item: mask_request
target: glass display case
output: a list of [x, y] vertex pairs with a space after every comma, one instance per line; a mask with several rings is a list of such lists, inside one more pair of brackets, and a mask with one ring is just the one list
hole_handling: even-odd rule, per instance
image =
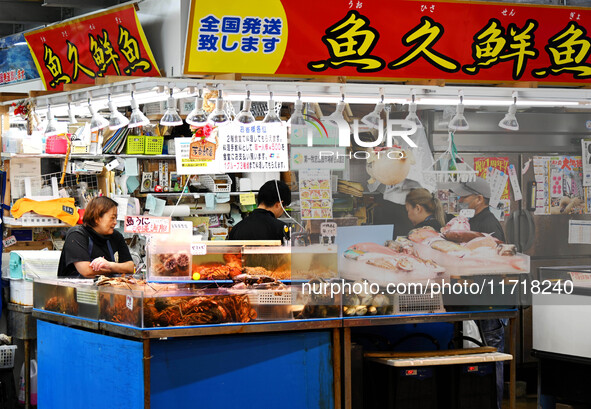
[[192, 276], [192, 268], [191, 243], [185, 235], [154, 235], [149, 241], [146, 247], [146, 253], [148, 280], [153, 281], [169, 281], [190, 280]]
[[34, 308], [47, 311], [75, 316], [83, 318], [95, 319], [99, 319], [98, 291], [97, 287], [92, 280], [83, 279], [36, 278], [33, 284], [34, 304]]
[[230, 323], [245, 323], [256, 319], [257, 313], [250, 301], [247, 291], [220, 288], [212, 289], [198, 289], [169, 286], [162, 288], [156, 287], [148, 283], [127, 288], [106, 286], [99, 288], [100, 320], [142, 328], [191, 326]]

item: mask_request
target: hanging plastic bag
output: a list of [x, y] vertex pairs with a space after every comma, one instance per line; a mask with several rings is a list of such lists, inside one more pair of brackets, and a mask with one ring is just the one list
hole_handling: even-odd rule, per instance
[[[37, 405], [37, 364], [35, 359], [32, 359], [30, 369], [30, 405]], [[25, 405], [25, 395], [24, 372], [24, 362], [21, 367], [20, 375], [19, 380], [19, 389], [18, 400], [21, 405]]]
[[[468, 321], [463, 321], [463, 335], [474, 339], [480, 342], [482, 342], [479, 329], [475, 321], [473, 319]], [[468, 340], [463, 340], [463, 348], [474, 348], [480, 346]]]

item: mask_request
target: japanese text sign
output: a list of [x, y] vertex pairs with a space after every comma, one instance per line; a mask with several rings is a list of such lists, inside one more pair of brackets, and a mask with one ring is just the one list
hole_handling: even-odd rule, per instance
[[32, 79], [39, 78], [35, 65], [26, 45], [23, 34], [19, 33], [11, 36], [0, 38], [0, 85], [18, 82]]
[[25, 37], [39, 73], [47, 90], [62, 90], [64, 84], [94, 84], [95, 79], [106, 75], [129, 76], [161, 76], [135, 11], [134, 4], [113, 9], [30, 32]]
[[[213, 153], [206, 158], [202, 156], [197, 155], [197, 158], [191, 158], [192, 146], [194, 143], [191, 138], [178, 137], [180, 138], [175, 138], [175, 151], [176, 167], [178, 175], [185, 175], [208, 174], [223, 173], [222, 170], [221, 155]], [[216, 150], [220, 149], [218, 144], [215, 148]]]
[[400, 79], [421, 78], [483, 82], [516, 81], [531, 81], [551, 83], [591, 82], [591, 40], [586, 28], [591, 22], [591, 10], [563, 7], [467, 2], [401, 0], [394, 2], [357, 1], [315, 2], [313, 10], [293, 1], [246, 2], [235, 0], [216, 2], [192, 0], [184, 70], [187, 75], [214, 72], [290, 75], [386, 77]]
[[149, 234], [169, 234], [171, 231], [171, 218], [169, 217], [136, 216], [126, 216], [125, 219], [124, 232], [128, 233]]
[[275, 123], [255, 123], [251, 124], [231, 124], [222, 126], [218, 129], [222, 155], [223, 168], [225, 173], [240, 172], [259, 172], [288, 171], [288, 159], [287, 128], [283, 124]]

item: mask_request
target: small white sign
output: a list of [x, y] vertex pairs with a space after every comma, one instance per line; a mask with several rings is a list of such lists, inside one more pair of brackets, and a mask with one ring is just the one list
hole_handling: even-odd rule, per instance
[[459, 215], [461, 217], [470, 218], [474, 217], [475, 213], [475, 209], [461, 209]]
[[126, 298], [126, 306], [129, 310], [133, 311], [134, 306], [133, 305], [133, 297], [129, 295], [127, 295]]
[[3, 240], [3, 247], [6, 248], [16, 244], [17, 242], [16, 236], [12, 235]]
[[206, 255], [207, 253], [207, 247], [206, 243], [202, 242], [194, 242], [192, 243], [191, 244], [191, 254], [194, 255]]
[[521, 190], [514, 165], [510, 164], [508, 169], [510, 178], [511, 185], [513, 189], [514, 197], [514, 201], [518, 201], [523, 199]]
[[321, 235], [325, 237], [332, 237], [332, 236], [336, 237], [337, 229], [337, 224], [334, 222], [326, 222], [321, 224], [320, 228], [321, 232]]
[[585, 220], [569, 220], [569, 225], [568, 244], [591, 244], [591, 221]]
[[193, 229], [193, 223], [190, 221], [171, 221], [171, 230], [174, 231], [179, 231], [177, 230], [185, 231], [189, 231], [192, 235]]

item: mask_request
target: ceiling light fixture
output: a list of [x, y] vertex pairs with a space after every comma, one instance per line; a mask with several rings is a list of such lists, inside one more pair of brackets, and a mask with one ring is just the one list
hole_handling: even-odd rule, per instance
[[113, 131], [119, 129], [128, 125], [129, 121], [123, 114], [118, 111], [113, 101], [111, 101], [111, 96], [109, 93], [108, 100], [108, 105], [110, 112], [109, 125], [109, 129]]
[[294, 111], [287, 122], [287, 126], [291, 127], [296, 126], [306, 126], [306, 121], [303, 114], [303, 103], [301, 99], [301, 92], [298, 91], [297, 96], [298, 94], [298, 98], [294, 104]]
[[231, 120], [223, 108], [224, 104], [222, 94], [222, 90], [218, 90], [218, 96], [216, 99], [215, 108], [213, 112], [209, 115], [208, 120], [215, 125], [222, 125], [227, 123]]
[[509, 107], [508, 113], [504, 117], [499, 123], [498, 126], [504, 129], [515, 131], [519, 131], [519, 125], [517, 121], [516, 114], [517, 93], [515, 90], [513, 93], [513, 103]]
[[75, 114], [71, 106], [71, 104], [72, 103], [68, 102], [68, 123], [71, 125], [75, 124], [78, 122], [75, 116]]
[[373, 111], [366, 115], [361, 119], [361, 122], [371, 128], [375, 129], [379, 129], [380, 125], [381, 116], [380, 115], [384, 108], [384, 95], [381, 91], [381, 98], [379, 102], [375, 106]]
[[251, 111], [251, 104], [252, 102], [250, 98], [250, 92], [251, 91], [247, 90], [247, 96], [244, 101], [242, 110], [239, 112], [234, 121], [237, 123], [246, 124], [254, 123], [256, 120], [254, 116]]
[[273, 92], [269, 92], [270, 98], [269, 96], [268, 105], [268, 110], [262, 122], [265, 123], [282, 123], [281, 119], [277, 113], [275, 109], [275, 103], [273, 99]]
[[46, 128], [44, 134], [47, 137], [57, 135], [58, 131], [57, 130], [57, 124], [53, 114], [51, 111], [51, 106], [52, 105], [48, 104], [47, 118], [48, 120]]
[[207, 122], [208, 118], [207, 113], [203, 109], [203, 103], [202, 90], [200, 87], [198, 90], [198, 94], [195, 98], [194, 109], [187, 116], [185, 120], [189, 125], [196, 126], [203, 126]]
[[415, 123], [418, 127], [416, 128], [423, 127], [423, 125], [416, 113], [417, 108], [416, 99], [416, 95], [414, 91], [414, 89], [411, 93], [411, 101], [409, 104], [409, 112], [405, 119], [406, 121], [410, 121]]
[[169, 91], [169, 96], [167, 100], [166, 106], [166, 110], [159, 123], [164, 126], [178, 126], [183, 124], [183, 122], [177, 111], [175, 98], [173, 96], [173, 91], [172, 86]]
[[132, 111], [129, 119], [128, 128], [132, 128], [144, 126], [150, 124], [150, 121], [143, 113], [139, 108], [139, 106], [134, 96], [134, 91], [131, 91], [131, 97], [130, 104]]
[[95, 132], [100, 130], [110, 125], [108, 120], [107, 120], [95, 110], [91, 103], [90, 97], [88, 101], [89, 110], [91, 114], [91, 118], [90, 127], [91, 132]]
[[460, 90], [459, 95], [460, 101], [456, 108], [456, 114], [452, 118], [448, 126], [451, 131], [465, 130], [469, 130], [469, 125], [464, 115], [463, 92]]

